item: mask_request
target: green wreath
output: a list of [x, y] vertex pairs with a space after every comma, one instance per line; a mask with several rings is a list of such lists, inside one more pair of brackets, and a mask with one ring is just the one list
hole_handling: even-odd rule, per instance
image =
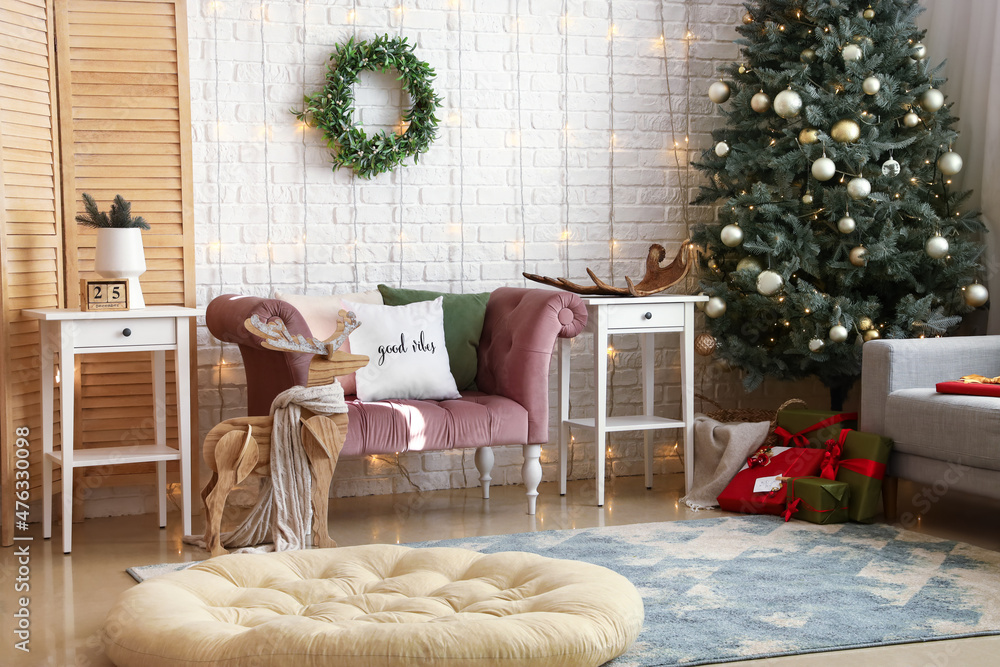
[[[391, 38], [386, 34], [373, 40], [356, 42], [352, 37], [346, 44], [339, 45], [331, 56], [324, 88], [313, 95], [304, 97], [305, 107], [302, 111], [291, 110], [298, 119], [321, 129], [331, 150], [331, 159], [335, 168], [350, 167], [360, 176], [366, 178], [389, 171], [412, 155], [417, 163], [419, 154], [425, 152], [436, 136], [438, 120], [434, 115], [442, 99], [435, 95], [430, 83], [435, 76], [433, 68], [416, 57], [406, 38], [399, 37]], [[358, 82], [360, 72], [366, 70], [386, 72], [391, 69], [397, 70], [403, 88], [410, 96], [413, 105], [403, 113], [402, 120], [409, 125], [403, 134], [380, 132], [370, 138], [360, 126], [354, 124], [354, 84]]]

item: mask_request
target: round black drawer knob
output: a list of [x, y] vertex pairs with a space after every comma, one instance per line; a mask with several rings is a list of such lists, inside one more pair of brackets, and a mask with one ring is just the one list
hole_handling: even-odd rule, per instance
[[646, 312], [643, 317], [644, 317], [644, 319], [648, 320], [652, 319], [652, 313], [650, 312]]
[[123, 336], [127, 337], [131, 336], [132, 333], [130, 328], [124, 328], [122, 332]]

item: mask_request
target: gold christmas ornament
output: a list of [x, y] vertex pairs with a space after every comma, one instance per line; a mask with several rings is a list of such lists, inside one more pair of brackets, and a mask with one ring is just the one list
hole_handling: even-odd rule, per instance
[[863, 54], [861, 47], [856, 44], [848, 44], [842, 48], [842, 57], [846, 63], [857, 61], [861, 59]]
[[756, 283], [757, 291], [764, 296], [770, 296], [778, 292], [783, 285], [783, 277], [778, 273], [771, 270], [765, 270], [758, 275]]
[[912, 111], [909, 111], [903, 118], [903, 123], [906, 127], [911, 128], [916, 127], [920, 123], [920, 119], [919, 115]]
[[951, 150], [938, 157], [937, 166], [940, 172], [945, 175], [951, 176], [959, 173], [963, 166], [963, 159], [959, 154]]
[[738, 69], [739, 74], [745, 74], [748, 70], [746, 65], [745, 64], [741, 64]]
[[837, 227], [839, 232], [843, 234], [848, 234], [854, 231], [856, 227], [856, 222], [851, 216], [844, 216], [838, 220]]
[[989, 299], [989, 294], [986, 287], [978, 283], [973, 283], [962, 287], [963, 297], [966, 304], [971, 307], [975, 308], [985, 305]]
[[876, 329], [873, 328], [863, 332], [863, 340], [866, 342], [880, 338], [880, 332]]
[[862, 317], [859, 321], [859, 329], [863, 331], [873, 328], [873, 322], [870, 318], [866, 317]]
[[743, 15], [742, 19], [743, 23], [747, 25], [753, 23], [753, 16], [748, 12], [747, 12]]
[[862, 246], [858, 246], [849, 251], [849, 260], [852, 265], [859, 267], [865, 266], [867, 259], [867, 250]]
[[718, 157], [726, 157], [730, 150], [729, 146], [725, 141], [721, 141], [716, 144], [714, 151]]
[[838, 324], [830, 328], [829, 333], [829, 337], [831, 341], [839, 343], [847, 340], [849, 333], [846, 327], [840, 324]]
[[876, 76], [870, 76], [865, 79], [862, 84], [862, 90], [869, 95], [876, 95], [879, 91], [881, 87], [881, 82]]
[[721, 298], [713, 295], [706, 304], [705, 311], [706, 316], [714, 319], [720, 317], [725, 314], [727, 306], [725, 301]]
[[836, 170], [836, 165], [834, 161], [824, 155], [824, 156], [816, 160], [811, 167], [811, 172], [814, 178], [819, 181], [827, 181], [834, 177]]
[[730, 86], [724, 81], [720, 80], [712, 83], [709, 88], [708, 95], [711, 101], [718, 104], [724, 103], [729, 99], [731, 92]]
[[864, 10], [862, 15], [866, 20], [870, 20], [874, 19], [875, 15], [874, 9], [869, 6], [869, 7]]
[[739, 261], [736, 267], [736, 271], [750, 271], [759, 273], [762, 269], [761, 263], [755, 257], [745, 257]]
[[778, 116], [787, 119], [797, 116], [801, 111], [803, 105], [803, 101], [800, 95], [792, 89], [787, 89], [778, 93], [774, 100], [774, 109]]
[[758, 113], [765, 113], [771, 108], [771, 98], [762, 90], [754, 95], [751, 100], [751, 108]]
[[803, 128], [799, 134], [799, 143], [806, 145], [816, 144], [819, 140], [819, 130], [814, 128]]
[[938, 233], [931, 237], [925, 244], [925, 250], [928, 256], [934, 259], [941, 259], [947, 256], [949, 249], [949, 244], [947, 240]]
[[912, 46], [911, 57], [915, 60], [924, 60], [927, 56], [927, 51], [926, 46], [922, 43], [918, 42]]
[[697, 354], [707, 357], [713, 354], [717, 346], [717, 341], [713, 336], [707, 333], [702, 333], [695, 337], [694, 345], [694, 349]]
[[744, 236], [743, 230], [737, 224], [728, 224], [721, 230], [720, 237], [721, 241], [728, 247], [736, 247], [742, 243]]
[[814, 338], [809, 341], [808, 347], [811, 352], [818, 353], [825, 347], [825, 343], [822, 339]]
[[800, 54], [800, 60], [804, 63], [809, 64], [813, 63], [816, 59], [816, 53], [814, 49], [810, 48], [805, 48]]
[[944, 95], [939, 89], [931, 88], [924, 92], [920, 99], [920, 105], [926, 112], [935, 112], [942, 108], [944, 104]]
[[843, 119], [836, 122], [831, 129], [830, 136], [839, 143], [852, 143], [857, 141], [860, 136], [860, 125], [855, 121], [851, 119]]
[[847, 188], [848, 195], [855, 200], [861, 200], [867, 198], [871, 192], [871, 184], [867, 179], [860, 177], [852, 178], [848, 183]]

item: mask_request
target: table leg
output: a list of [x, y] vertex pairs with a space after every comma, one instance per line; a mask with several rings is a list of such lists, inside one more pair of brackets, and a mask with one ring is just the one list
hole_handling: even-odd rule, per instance
[[604, 502], [606, 455], [607, 399], [608, 333], [607, 323], [599, 308], [597, 322], [594, 333], [594, 380], [595, 402], [595, 437], [596, 455], [595, 459], [596, 471], [596, 484], [597, 506], [603, 506]]
[[75, 365], [73, 325], [60, 323], [60, 366], [61, 370], [60, 393], [61, 464], [62, 488], [62, 519], [63, 547], [64, 553], [70, 553], [71, 547], [73, 514], [74, 436]]
[[189, 319], [182, 317], [175, 318], [177, 346], [175, 353], [175, 376], [177, 401], [178, 443], [181, 459], [182, 511], [183, 535], [191, 535], [191, 434], [190, 411], [190, 372]]
[[[654, 362], [655, 342], [653, 333], [640, 334], [642, 374], [642, 386], [644, 415], [649, 417], [653, 416], [654, 408]], [[653, 447], [652, 436], [653, 432], [647, 429], [643, 431], [644, 439], [644, 454], [645, 484], [647, 489], [651, 489], [653, 484]]]
[[694, 308], [693, 303], [684, 303], [684, 326], [680, 349], [680, 356], [682, 372], [681, 384], [682, 388], [682, 419], [684, 423], [684, 457], [685, 493], [690, 492], [693, 481], [694, 465], [694, 357], [693, 349], [694, 329]]
[[53, 450], [53, 444], [54, 364], [55, 347], [52, 342], [56, 332], [52, 328], [60, 326], [43, 320], [40, 323], [41, 355], [40, 365], [41, 381], [41, 423], [42, 455], [43, 539], [51, 539], [52, 509], [52, 488], [53, 464], [49, 455]]
[[[166, 445], [166, 381], [165, 350], [157, 350], [152, 353], [153, 365], [153, 387], [155, 438], [155, 444], [162, 447]], [[161, 528], [166, 528], [167, 508], [166, 462], [160, 461], [156, 464], [157, 472], [157, 487], [159, 518], [159, 524]]]
[[570, 382], [571, 339], [560, 339], [558, 354], [559, 396], [560, 401], [559, 414], [560, 425], [559, 436], [559, 492], [561, 496], [566, 496], [568, 461], [568, 445], [570, 437], [570, 430], [568, 422], [569, 416]]

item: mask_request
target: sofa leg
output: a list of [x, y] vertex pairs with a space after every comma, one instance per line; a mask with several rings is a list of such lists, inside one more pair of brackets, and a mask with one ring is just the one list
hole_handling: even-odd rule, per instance
[[483, 499], [488, 500], [490, 496], [490, 483], [492, 479], [491, 473], [494, 463], [494, 453], [490, 447], [480, 447], [475, 450], [474, 460], [476, 467], [480, 475], [479, 479], [481, 483]]
[[894, 522], [897, 518], [897, 500], [898, 478], [891, 476], [884, 476], [882, 483], [882, 497], [885, 519], [889, 522]]
[[523, 448], [522, 480], [526, 488], [528, 505], [528, 515], [534, 515], [536, 510], [536, 501], [538, 494], [537, 489], [542, 477], [542, 470], [540, 462], [541, 445], [537, 444], [525, 444]]

